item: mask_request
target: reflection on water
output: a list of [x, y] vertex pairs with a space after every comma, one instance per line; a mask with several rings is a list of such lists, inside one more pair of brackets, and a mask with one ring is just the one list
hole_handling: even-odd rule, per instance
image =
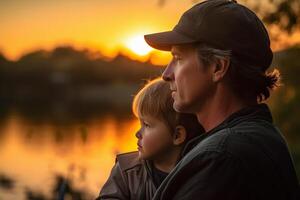
[[16, 114], [11, 114], [0, 123], [0, 199], [55, 199], [61, 183], [65, 183], [68, 187], [66, 191], [66, 195], [77, 194], [77, 199], [91, 199], [95, 198], [108, 176], [111, 168], [114, 163], [116, 153], [136, 150], [136, 140], [134, 134], [138, 127], [138, 121], [132, 117], [117, 118], [112, 115], [107, 115], [82, 123], [63, 125], [55, 125], [50, 123], [36, 123], [27, 121], [23, 118]]

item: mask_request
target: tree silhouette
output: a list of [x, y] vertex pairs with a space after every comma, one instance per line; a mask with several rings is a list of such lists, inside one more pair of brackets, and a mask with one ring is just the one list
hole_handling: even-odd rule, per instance
[[298, 27], [299, 29], [300, 11], [300, 1], [298, 0], [283, 0], [278, 2], [273, 0], [269, 0], [270, 4], [274, 4], [275, 8], [276, 9], [269, 13], [266, 13], [262, 20], [268, 24], [278, 24], [278, 25], [281, 29], [286, 31], [290, 33]]

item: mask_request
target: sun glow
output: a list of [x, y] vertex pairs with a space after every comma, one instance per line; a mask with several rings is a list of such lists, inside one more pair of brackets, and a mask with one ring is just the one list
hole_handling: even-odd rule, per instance
[[152, 50], [153, 52], [153, 48], [150, 47], [145, 41], [143, 35], [139, 35], [131, 37], [125, 42], [126, 49], [127, 48], [137, 55], [142, 56], [148, 55]]

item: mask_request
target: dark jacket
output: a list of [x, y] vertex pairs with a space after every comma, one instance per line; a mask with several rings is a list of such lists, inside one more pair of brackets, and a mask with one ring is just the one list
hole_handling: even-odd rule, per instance
[[148, 161], [138, 159], [138, 151], [117, 155], [115, 164], [107, 181], [102, 188], [98, 197], [97, 200], [145, 200], [151, 200], [154, 195], [156, 188], [152, 178], [152, 164]]
[[197, 199], [206, 200], [234, 200], [238, 199], [245, 200], [272, 200], [276, 199], [289, 200], [300, 200], [299, 189], [299, 185], [292, 159], [285, 140], [278, 129], [273, 125], [271, 114], [266, 104], [259, 104], [241, 110], [233, 114], [222, 123], [204, 135], [200, 136], [198, 142], [193, 141], [196, 145], [186, 154], [162, 183], [158, 189], [153, 199], [156, 200], [193, 200]]

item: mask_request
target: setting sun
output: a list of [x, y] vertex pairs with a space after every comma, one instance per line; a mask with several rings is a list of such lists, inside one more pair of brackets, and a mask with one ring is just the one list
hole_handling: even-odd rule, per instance
[[125, 46], [134, 53], [140, 56], [144, 56], [148, 54], [153, 50], [145, 41], [143, 35], [140, 35], [129, 38], [125, 43]]

